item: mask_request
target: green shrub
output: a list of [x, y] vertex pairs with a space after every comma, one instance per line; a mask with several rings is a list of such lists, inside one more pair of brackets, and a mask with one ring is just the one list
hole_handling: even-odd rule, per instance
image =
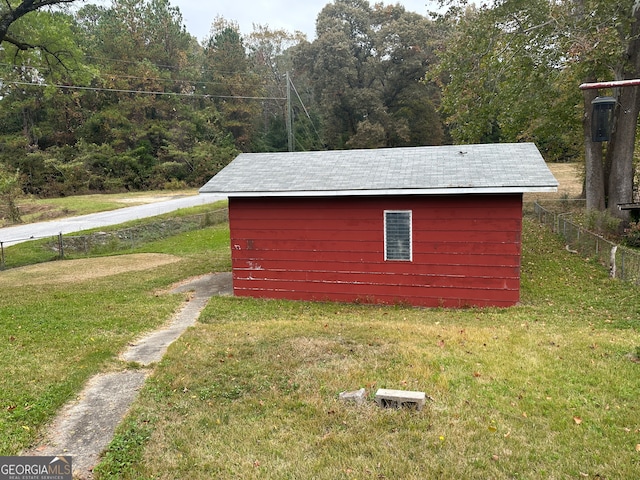
[[631, 222], [625, 230], [624, 235], [624, 242], [627, 246], [632, 247], [636, 247], [636, 248], [640, 247], [640, 222]]
[[612, 215], [607, 211], [588, 210], [585, 218], [586, 222], [586, 228], [591, 231], [597, 233], [607, 236], [615, 236], [619, 235], [622, 220]]

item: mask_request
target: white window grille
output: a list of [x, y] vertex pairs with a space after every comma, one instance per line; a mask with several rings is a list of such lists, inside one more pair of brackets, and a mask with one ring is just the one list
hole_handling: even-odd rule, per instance
[[412, 261], [412, 211], [384, 211], [384, 217], [385, 239], [385, 261]]

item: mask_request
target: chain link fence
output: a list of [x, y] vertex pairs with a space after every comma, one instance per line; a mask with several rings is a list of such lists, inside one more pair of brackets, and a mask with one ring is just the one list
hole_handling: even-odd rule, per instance
[[630, 282], [640, 285], [640, 252], [610, 241], [599, 235], [585, 229], [573, 221], [570, 213], [556, 213], [535, 202], [534, 207], [534, 214], [539, 222], [546, 225], [563, 238], [568, 250], [596, 260], [609, 269], [611, 277]]
[[[214, 210], [201, 214], [163, 219], [124, 229], [109, 231], [101, 231], [78, 235], [73, 234], [42, 237], [31, 237], [30, 240], [43, 240], [42, 248], [57, 258], [63, 259], [67, 256], [96, 256], [111, 252], [118, 252], [134, 249], [144, 244], [182, 233], [201, 229], [228, 221], [228, 208]], [[4, 246], [0, 244], [0, 270], [7, 268], [7, 252]]]

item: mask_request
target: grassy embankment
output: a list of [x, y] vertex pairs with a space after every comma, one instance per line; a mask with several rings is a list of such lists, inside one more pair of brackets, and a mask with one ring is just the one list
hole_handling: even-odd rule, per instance
[[[76, 216], [117, 209], [126, 206], [140, 205], [161, 199], [169, 199], [181, 196], [189, 196], [198, 193], [194, 188], [187, 190], [165, 191], [131, 192], [120, 194], [102, 194], [82, 195], [66, 197], [39, 199], [32, 197], [26, 197], [18, 199], [17, 203], [23, 223], [30, 223], [50, 220], [63, 217]], [[6, 219], [0, 218], [0, 227], [8, 226]]]

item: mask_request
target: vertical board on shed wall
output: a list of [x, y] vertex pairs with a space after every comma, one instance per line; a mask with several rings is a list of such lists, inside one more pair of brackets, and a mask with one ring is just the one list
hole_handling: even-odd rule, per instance
[[[519, 302], [522, 211], [522, 194], [500, 195], [369, 197], [265, 198], [231, 198], [229, 204], [234, 292], [239, 296], [376, 303], [404, 303], [419, 306], [510, 306]], [[413, 257], [411, 261], [384, 261], [384, 210], [411, 210], [413, 222]]]

